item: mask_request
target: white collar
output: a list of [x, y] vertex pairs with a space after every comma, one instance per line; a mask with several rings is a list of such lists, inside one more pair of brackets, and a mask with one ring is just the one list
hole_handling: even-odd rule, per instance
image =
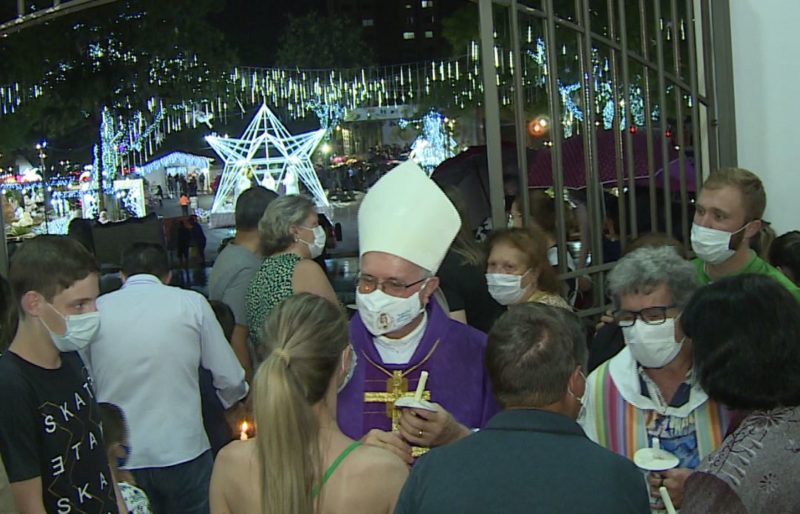
[[629, 403], [642, 410], [654, 410], [666, 415], [681, 417], [686, 417], [709, 398], [699, 385], [698, 381], [694, 380], [691, 387], [689, 401], [680, 407], [671, 407], [660, 404], [657, 398], [652, 398], [642, 395], [639, 378], [638, 364], [634, 359], [627, 346], [609, 361], [609, 373], [621, 396]]
[[381, 358], [385, 364], [407, 364], [410, 360], [423, 338], [427, 324], [427, 311], [423, 311], [423, 318], [417, 327], [404, 337], [397, 339], [393, 339], [382, 335], [373, 337], [373, 341], [378, 352]]

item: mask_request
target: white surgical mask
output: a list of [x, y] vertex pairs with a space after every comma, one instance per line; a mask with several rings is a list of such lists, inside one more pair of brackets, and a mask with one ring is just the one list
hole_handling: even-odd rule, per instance
[[675, 319], [667, 318], [664, 323], [656, 325], [649, 325], [637, 319], [631, 327], [622, 327], [625, 341], [634, 359], [643, 366], [649, 368], [661, 368], [667, 365], [675, 358], [682, 348], [682, 344], [675, 341]]
[[307, 227], [301, 227], [313, 232], [314, 238], [313, 242], [309, 243], [301, 238], [297, 238], [308, 246], [312, 259], [314, 259], [321, 255], [326, 243], [326, 234], [324, 228], [321, 226], [317, 226], [313, 228]]
[[96, 311], [77, 315], [71, 315], [65, 316], [56, 309], [52, 305], [48, 304], [56, 313], [64, 319], [66, 331], [63, 335], [52, 331], [42, 319], [42, 322], [50, 334], [52, 340], [57, 349], [61, 352], [68, 352], [81, 350], [87, 347], [91, 343], [99, 328], [100, 324], [100, 313]]
[[391, 296], [378, 289], [368, 294], [356, 291], [356, 302], [360, 318], [370, 333], [377, 336], [398, 330], [406, 326], [424, 310], [419, 295], [419, 291], [407, 298], [402, 298]]
[[750, 223], [746, 224], [741, 228], [734, 232], [730, 232], [706, 227], [693, 223], [691, 233], [691, 239], [692, 249], [699, 258], [705, 262], [714, 265], [722, 263], [732, 257], [736, 250], [730, 248], [730, 243], [733, 236], [746, 228]]
[[522, 275], [518, 275], [494, 273], [487, 273], [486, 277], [489, 293], [495, 300], [502, 305], [508, 305], [515, 304], [522, 300], [527, 289], [521, 286], [522, 279], [530, 270]]

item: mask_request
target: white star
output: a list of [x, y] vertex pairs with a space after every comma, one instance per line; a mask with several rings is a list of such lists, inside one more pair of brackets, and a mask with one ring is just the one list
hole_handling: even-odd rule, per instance
[[312, 154], [326, 133], [326, 128], [293, 136], [264, 103], [239, 139], [212, 135], [206, 136], [206, 140], [225, 163], [219, 186], [212, 207], [211, 212], [232, 212], [239, 193], [248, 187], [250, 183], [248, 173], [252, 172], [258, 183], [263, 185], [284, 183], [284, 178], [289, 178], [293, 175], [299, 178], [311, 192], [318, 205], [329, 206], [328, 201], [310, 159]]

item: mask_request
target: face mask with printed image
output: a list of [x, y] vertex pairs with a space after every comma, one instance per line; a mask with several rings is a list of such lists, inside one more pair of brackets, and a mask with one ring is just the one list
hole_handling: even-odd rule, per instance
[[370, 333], [376, 336], [382, 335], [399, 330], [413, 321], [424, 309], [421, 302], [419, 291], [406, 298], [390, 296], [379, 289], [367, 294], [356, 291], [356, 302], [360, 318]]

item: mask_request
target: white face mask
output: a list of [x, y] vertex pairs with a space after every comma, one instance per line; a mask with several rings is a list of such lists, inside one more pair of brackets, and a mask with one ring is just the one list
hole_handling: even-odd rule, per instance
[[[577, 401], [580, 407], [578, 414], [576, 419], [580, 420], [584, 418], [586, 410], [584, 400], [584, 395], [579, 396], [574, 393], [569, 386], [567, 390], [570, 395]], [[585, 374], [581, 370], [580, 374], [584, 381], [584, 391], [585, 393], [586, 383], [587, 379]]]
[[494, 273], [487, 273], [486, 277], [489, 293], [495, 300], [502, 305], [508, 305], [515, 304], [522, 300], [527, 289], [521, 286], [522, 279], [530, 270], [522, 275], [518, 275]]
[[297, 239], [308, 245], [312, 260], [321, 255], [326, 243], [326, 234], [324, 228], [321, 226], [317, 226], [313, 228], [307, 227], [300, 227], [312, 231], [315, 239], [310, 243], [300, 238]]
[[738, 230], [734, 232], [729, 232], [721, 230], [709, 228], [693, 223], [691, 233], [691, 239], [692, 249], [699, 258], [705, 262], [714, 265], [722, 263], [732, 257], [736, 250], [730, 248], [730, 243], [733, 236], [746, 228], [750, 224], [748, 223]]
[[675, 341], [675, 319], [667, 318], [664, 323], [657, 325], [649, 325], [638, 319], [632, 326], [622, 328], [625, 341], [634, 359], [643, 366], [649, 368], [661, 368], [667, 365], [675, 358], [682, 348], [682, 344]]
[[[370, 293], [366, 294], [356, 291], [356, 302], [360, 318], [370, 333], [377, 336], [396, 331], [406, 326], [424, 310], [419, 295], [419, 291], [407, 298], [402, 298], [391, 296], [378, 289]], [[422, 287], [426, 286], [427, 280]]]
[[65, 316], [58, 311], [54, 306], [48, 304], [56, 313], [64, 319], [66, 330], [65, 334], [58, 334], [52, 331], [42, 319], [42, 323], [48, 331], [55, 346], [61, 352], [68, 352], [81, 350], [87, 347], [92, 341], [100, 326], [100, 313], [96, 311], [82, 314]]

